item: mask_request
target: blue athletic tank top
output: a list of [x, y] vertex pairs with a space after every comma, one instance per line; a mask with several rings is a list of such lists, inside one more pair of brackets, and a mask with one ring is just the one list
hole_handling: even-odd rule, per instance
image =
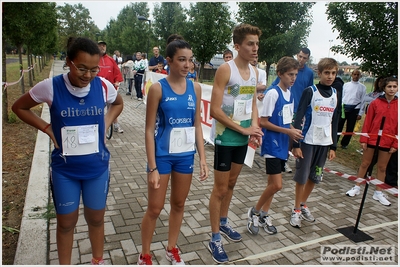
[[196, 110], [196, 96], [193, 82], [187, 79], [186, 80], [186, 90], [184, 94], [179, 95], [173, 91], [166, 78], [159, 80], [160, 86], [161, 84], [162, 95], [157, 112], [156, 118], [155, 137], [155, 156], [183, 156], [192, 155], [196, 152], [194, 148], [184, 152], [176, 153], [170, 153], [171, 149], [174, 144], [173, 136], [171, 138], [171, 132], [176, 128], [194, 127], [195, 114]]
[[[264, 134], [263, 139], [261, 150], [261, 155], [267, 154], [286, 161], [288, 156], [289, 136], [279, 132], [272, 131], [262, 128]], [[275, 104], [274, 110], [269, 120], [272, 124], [285, 128], [290, 128], [290, 123], [284, 124], [283, 119], [283, 110], [284, 106], [289, 104], [293, 104], [294, 101], [293, 94], [290, 94], [290, 100], [286, 101], [284, 97], [280, 88], [276, 85], [267, 90], [276, 90], [279, 96]]]
[[[51, 122], [56, 140], [60, 148], [52, 150], [52, 161], [51, 166], [54, 171], [72, 179], [92, 179], [97, 177], [104, 173], [109, 165], [110, 154], [105, 144], [105, 129], [104, 110], [105, 104], [101, 80], [96, 76], [90, 84], [90, 90], [87, 96], [83, 97], [77, 97], [71, 94], [66, 87], [63, 78], [63, 74], [53, 78], [53, 101], [50, 110]], [[90, 152], [83, 155], [65, 155], [65, 152], [78, 146], [81, 148], [88, 146], [98, 146], [98, 152]], [[98, 135], [97, 141], [98, 145], [93, 141], [95, 135]], [[82, 154], [82, 149], [77, 149], [76, 154]], [[90, 128], [86, 125], [98, 125]], [[93, 128], [97, 129], [97, 133], [93, 133]]]

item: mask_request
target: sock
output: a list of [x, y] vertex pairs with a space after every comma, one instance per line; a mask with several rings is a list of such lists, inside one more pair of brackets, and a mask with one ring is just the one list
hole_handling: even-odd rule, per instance
[[268, 211], [265, 211], [261, 210], [260, 213], [260, 217], [262, 218], [268, 216]]
[[300, 207], [305, 207], [306, 209], [307, 205], [306, 204], [302, 202], [300, 205]]
[[212, 233], [212, 239], [211, 240], [212, 242], [219, 241], [221, 240], [221, 236], [219, 232], [217, 233]]
[[301, 211], [301, 209], [297, 207], [293, 207], [295, 208], [293, 209], [296, 213], [296, 211], [299, 212]]
[[221, 217], [220, 220], [220, 225], [226, 225], [228, 221], [228, 218], [226, 217]]
[[256, 207], [253, 207], [251, 212], [256, 215], [258, 216], [260, 213], [260, 211], [258, 211], [254, 208]]

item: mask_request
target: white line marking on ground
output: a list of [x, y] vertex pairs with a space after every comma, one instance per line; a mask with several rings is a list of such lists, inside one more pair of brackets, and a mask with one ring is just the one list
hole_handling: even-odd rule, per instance
[[[289, 246], [273, 250], [250, 256], [249, 256], [245, 258], [234, 261], [232, 263], [241, 261], [257, 259], [280, 253], [287, 251], [293, 250], [299, 248], [317, 243], [328, 240], [344, 236], [340, 233], [336, 234], [334, 234], [329, 236], [323, 237], [313, 240], [308, 241], [298, 244], [296, 244]], [[379, 225], [369, 226], [359, 230], [363, 231], [367, 231], [375, 229], [382, 228], [393, 225], [398, 225], [398, 221], [393, 221], [395, 222], [391, 222], [383, 223]]]

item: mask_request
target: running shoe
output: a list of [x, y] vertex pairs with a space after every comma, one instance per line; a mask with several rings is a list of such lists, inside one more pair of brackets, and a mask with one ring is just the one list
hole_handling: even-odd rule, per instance
[[346, 195], [350, 197], [354, 197], [355, 195], [359, 195], [360, 193], [360, 186], [355, 185], [355, 186], [348, 191], [347, 190]]
[[265, 232], [272, 235], [277, 233], [277, 231], [276, 227], [272, 225], [270, 216], [266, 215], [267, 216], [259, 217], [259, 225], [264, 228]]
[[152, 265], [152, 259], [151, 255], [147, 254], [146, 253], [143, 257], [142, 254], [139, 254], [139, 256], [137, 264], [140, 265]]
[[105, 263], [103, 259], [98, 260], [94, 258], [92, 258], [91, 263], [91, 265], [105, 265]]
[[242, 236], [229, 225], [229, 223], [228, 223], [224, 225], [220, 225], [220, 230], [222, 234], [223, 234], [229, 239], [234, 242], [238, 242], [241, 241], [242, 237]]
[[247, 214], [248, 216], [247, 228], [250, 233], [254, 235], [257, 235], [259, 231], [259, 215], [255, 214], [252, 210], [254, 209], [251, 207], [250, 207]]
[[172, 264], [173, 265], [185, 265], [184, 261], [182, 260], [180, 256], [180, 252], [178, 248], [177, 249], [176, 247], [171, 250], [170, 251], [166, 250], [166, 256], [167, 260], [169, 260]]
[[290, 224], [291, 226], [299, 228], [301, 227], [301, 212], [300, 210], [298, 211], [293, 210], [291, 215]]
[[383, 194], [382, 191], [378, 191], [376, 189], [373, 195], [373, 199], [378, 201], [382, 204], [386, 206], [390, 206], [392, 204], [387, 200], [386, 195]]
[[212, 255], [213, 260], [218, 263], [225, 263], [229, 261], [228, 257], [223, 247], [221, 240], [217, 240], [219, 241], [210, 241], [208, 247]]
[[292, 169], [290, 167], [287, 162], [286, 162], [284, 166], [284, 169], [286, 173], [292, 173]]
[[314, 218], [309, 209], [306, 205], [302, 205], [304, 206], [301, 206], [301, 218], [309, 222], [315, 222], [315, 218]]

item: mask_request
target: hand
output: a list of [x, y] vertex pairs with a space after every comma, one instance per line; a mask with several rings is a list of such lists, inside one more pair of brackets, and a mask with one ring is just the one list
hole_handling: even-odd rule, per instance
[[209, 170], [207, 164], [205, 162], [201, 162], [200, 165], [200, 177], [199, 175], [200, 181], [203, 181], [207, 179], [209, 175]]
[[244, 128], [244, 129], [242, 133], [244, 135], [252, 136], [255, 135], [253, 136], [259, 137], [263, 136], [263, 133], [260, 127], [259, 126], [255, 126], [253, 125], [247, 128]]
[[262, 144], [262, 137], [257, 136], [253, 135], [251, 135], [249, 140], [249, 144], [250, 143], [257, 147], [257, 148], [261, 146]]
[[288, 133], [287, 133], [292, 140], [297, 143], [299, 142], [297, 141], [301, 139], [305, 137], [302, 135], [302, 131], [298, 129], [292, 128], [290, 129], [288, 129]]
[[158, 189], [160, 186], [160, 178], [161, 180], [158, 170], [155, 170], [150, 173], [148, 173], [148, 185], [155, 189]]
[[358, 114], [356, 120], [361, 120], [362, 117], [359, 115]]
[[367, 143], [361, 143], [361, 147], [364, 152], [367, 148]]
[[303, 158], [303, 156], [301, 148], [293, 148], [292, 152], [295, 158]]
[[263, 101], [263, 98], [266, 96], [262, 93], [261, 93], [257, 95], [257, 99], [260, 101]]
[[329, 152], [328, 159], [329, 161], [333, 160], [336, 156], [336, 152], [334, 150], [330, 150]]
[[390, 154], [394, 153], [398, 150], [396, 149], [392, 147], [391, 147], [389, 151], [389, 155]]

